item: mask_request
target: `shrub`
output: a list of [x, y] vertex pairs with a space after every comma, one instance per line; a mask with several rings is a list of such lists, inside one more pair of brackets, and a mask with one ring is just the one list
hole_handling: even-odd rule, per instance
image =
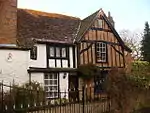
[[51, 104], [54, 105], [64, 105], [70, 102], [69, 101], [69, 100], [65, 98], [59, 98], [61, 99], [56, 99], [51, 101]]
[[96, 72], [97, 74], [98, 69], [99, 71], [98, 67], [93, 64], [86, 64], [84, 65], [80, 65], [78, 69], [79, 74], [79, 78], [80, 77], [84, 79], [91, 79], [95, 74]]
[[[32, 107], [32, 106], [35, 106], [35, 103], [37, 105], [40, 104], [40, 103], [45, 101], [45, 93], [43, 89], [40, 85], [39, 83], [36, 82], [32, 82], [32, 83], [26, 83], [20, 86], [16, 85], [11, 86], [11, 90], [5, 92], [3, 92], [3, 106], [7, 106], [8, 110], [10, 110], [15, 107], [16, 110], [22, 108]], [[2, 93], [1, 93], [1, 96], [2, 96]], [[1, 104], [2, 102], [0, 102], [0, 104]], [[2, 111], [2, 108], [1, 108], [1, 111]], [[1, 99], [0, 101], [2, 101]], [[0, 105], [1, 107], [2, 105]]]
[[145, 104], [148, 105], [150, 105], [150, 101], [149, 96], [150, 93], [149, 88], [149, 84], [150, 82], [148, 78], [141, 76], [133, 76], [131, 72], [130, 74], [132, 75], [127, 75], [125, 71], [123, 70], [119, 70], [116, 68], [115, 68], [110, 71], [107, 81], [107, 85], [106, 89], [108, 93], [108, 94], [112, 100], [112, 109], [117, 111], [114, 112], [123, 113], [129, 113], [136, 109], [140, 109], [138, 108], [145, 106]]
[[144, 61], [134, 61], [136, 62], [132, 62], [132, 69], [131, 74], [135, 76], [143, 76], [150, 75], [150, 66], [148, 62]]

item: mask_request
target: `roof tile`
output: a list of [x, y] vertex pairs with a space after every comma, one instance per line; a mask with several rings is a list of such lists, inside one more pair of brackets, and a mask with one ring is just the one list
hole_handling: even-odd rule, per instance
[[72, 43], [72, 41], [76, 33], [80, 20], [79, 18], [69, 16], [58, 14], [42, 12], [38, 11], [23, 9], [18, 9], [18, 32], [17, 37], [20, 38], [25, 38], [23, 39], [30, 38], [51, 40], [66, 41], [66, 37], [68, 38], [68, 42], [66, 43]]

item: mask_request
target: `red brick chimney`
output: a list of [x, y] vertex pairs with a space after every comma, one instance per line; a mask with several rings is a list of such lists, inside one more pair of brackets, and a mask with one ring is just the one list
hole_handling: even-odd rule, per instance
[[115, 27], [115, 23], [113, 19], [113, 17], [112, 17], [110, 12], [108, 12], [108, 19], [112, 25], [114, 27]]
[[0, 0], [0, 44], [7, 44], [16, 43], [17, 26], [17, 0]]

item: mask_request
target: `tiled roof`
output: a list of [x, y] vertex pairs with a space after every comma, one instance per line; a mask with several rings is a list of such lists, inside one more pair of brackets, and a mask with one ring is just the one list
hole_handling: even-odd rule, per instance
[[[66, 43], [73, 44], [73, 41], [79, 42], [84, 34], [92, 24], [96, 18], [97, 15], [101, 12], [104, 19], [107, 23], [116, 36], [116, 37], [118, 40], [126, 50], [130, 51], [130, 50], [124, 43], [114, 28], [108, 20], [105, 14], [101, 9], [97, 11], [91, 15], [81, 21], [79, 18], [63, 15], [62, 14], [48, 13], [39, 11], [24, 9], [18, 9], [17, 12], [17, 39], [18, 39], [17, 43], [20, 44], [25, 42], [25, 45], [31, 43], [32, 45], [32, 41], [29, 40], [32, 39], [36, 39], [37, 41], [46, 42], [62, 43]], [[0, 41], [3, 42], [7, 42], [6, 38]]]
[[40, 39], [42, 42], [42, 38], [44, 40], [61, 41], [66, 41], [66, 43], [72, 43], [73, 41], [74, 36], [76, 35], [78, 26], [80, 21], [80, 19], [75, 17], [67, 16], [59, 14], [49, 13], [37, 11], [24, 9], [18, 9], [18, 16], [17, 21], [18, 21], [17, 25], [18, 27], [17, 31], [18, 30], [17, 34], [18, 38], [24, 38], [22, 39], [31, 38]]
[[89, 16], [82, 20], [79, 26], [79, 30], [76, 37], [76, 41], [79, 41], [88, 29], [93, 23], [96, 18], [96, 17], [98, 14], [99, 10]]

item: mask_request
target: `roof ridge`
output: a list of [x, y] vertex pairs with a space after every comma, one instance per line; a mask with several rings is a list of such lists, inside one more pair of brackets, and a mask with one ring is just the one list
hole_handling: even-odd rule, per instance
[[[82, 20], [81, 21], [82, 28], [81, 27], [80, 25], [80, 29], [83, 29], [81, 30], [83, 31], [80, 30], [77, 35], [75, 39], [77, 42], [81, 40], [82, 37], [86, 31], [92, 24], [96, 18], [100, 11], [100, 9], [98, 10], [92, 14]], [[87, 25], [84, 25], [85, 24]]]
[[100, 9], [96, 11], [83, 19], [81, 20], [83, 21], [87, 19], [88, 17], [92, 17], [91, 16], [99, 13]]
[[18, 8], [18, 10], [22, 10], [33, 14], [42, 15], [48, 16], [56, 18], [56, 17], [63, 18], [70, 18], [74, 19], [81, 20], [79, 17], [71, 16], [63, 14], [57, 13], [52, 13], [38, 10], [30, 9]]

